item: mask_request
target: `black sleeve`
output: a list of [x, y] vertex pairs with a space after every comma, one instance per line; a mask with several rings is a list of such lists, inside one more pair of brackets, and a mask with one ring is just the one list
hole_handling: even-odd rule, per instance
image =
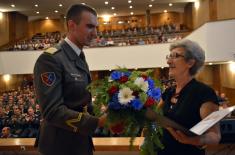
[[200, 97], [201, 96], [202, 103], [208, 102], [212, 102], [218, 105], [219, 105], [218, 102], [218, 101], [215, 91], [211, 88], [207, 86], [203, 87], [205, 88], [202, 88], [200, 95], [201, 93]]

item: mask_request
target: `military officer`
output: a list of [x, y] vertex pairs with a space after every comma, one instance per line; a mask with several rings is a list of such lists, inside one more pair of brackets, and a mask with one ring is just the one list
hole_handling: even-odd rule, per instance
[[86, 5], [76, 4], [69, 9], [66, 16], [66, 20], [68, 31], [67, 35], [64, 41], [56, 46], [48, 49], [42, 54], [40, 56], [36, 62], [34, 69], [34, 81], [36, 92], [41, 109], [43, 120], [41, 126], [38, 144], [39, 150], [43, 155], [93, 155], [93, 145], [91, 136], [97, 127], [103, 126], [106, 119], [106, 115], [104, 115], [99, 118], [92, 116], [91, 97], [90, 93], [86, 89], [87, 85], [91, 82], [91, 78], [88, 66], [85, 59], [85, 56], [82, 50], [84, 46], [88, 46], [93, 38], [96, 38], [97, 34], [96, 28], [98, 23], [97, 20], [97, 14], [95, 10]]

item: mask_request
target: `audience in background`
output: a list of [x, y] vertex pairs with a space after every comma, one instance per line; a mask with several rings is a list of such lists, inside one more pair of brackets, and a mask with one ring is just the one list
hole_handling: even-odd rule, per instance
[[7, 126], [11, 130], [11, 134], [21, 138], [36, 137], [40, 123], [40, 115], [39, 106], [37, 103], [34, 92], [34, 88], [32, 86], [26, 85], [27, 86], [17, 89], [19, 90], [14, 90], [6, 92], [0, 94], [0, 129], [5, 131]]
[[1, 138], [17, 138], [17, 136], [12, 134], [11, 135], [11, 131], [10, 127], [4, 127], [2, 130], [1, 134]]
[[[156, 27], [145, 27], [141, 28], [137, 27], [124, 29], [120, 30], [106, 30], [98, 32], [98, 37], [92, 41], [90, 47], [95, 47], [118, 46], [141, 45], [151, 44], [162, 43], [172, 42], [181, 39], [186, 35], [188, 31], [185, 26], [178, 26], [175, 24], [169, 23], [171, 24], [166, 24]], [[44, 34], [38, 33], [30, 39], [18, 41], [14, 45], [3, 50], [15, 51], [40, 50], [46, 49], [62, 41], [65, 35], [63, 35], [57, 31], [55, 32], [49, 32]]]

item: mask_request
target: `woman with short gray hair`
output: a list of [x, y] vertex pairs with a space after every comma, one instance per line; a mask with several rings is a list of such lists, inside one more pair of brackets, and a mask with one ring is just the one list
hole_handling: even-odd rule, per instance
[[[163, 114], [176, 122], [189, 129], [199, 122], [208, 115], [214, 111], [218, 110], [218, 103], [216, 95], [213, 89], [206, 85], [193, 78], [203, 65], [205, 60], [205, 53], [203, 49], [195, 42], [188, 40], [181, 40], [181, 41], [171, 44], [170, 49], [170, 54], [165, 57], [169, 66], [169, 76], [176, 81], [176, 86], [166, 89], [162, 95], [162, 99], [159, 104], [159, 108], [163, 108]], [[219, 125], [215, 125], [204, 134], [200, 136], [190, 137], [181, 132], [176, 130], [172, 128], [163, 129], [163, 135], [162, 142], [165, 147], [164, 149], [158, 151], [158, 155], [182, 154], [199, 155], [205, 155], [205, 150], [198, 147], [204, 146], [208, 144], [215, 144], [219, 143], [221, 137], [219, 127]]]

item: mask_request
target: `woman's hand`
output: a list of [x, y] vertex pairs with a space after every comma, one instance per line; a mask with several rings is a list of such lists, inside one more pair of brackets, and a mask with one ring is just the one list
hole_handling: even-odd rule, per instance
[[198, 136], [190, 137], [181, 132], [181, 131], [173, 129], [173, 128], [168, 127], [167, 129], [170, 133], [175, 139], [176, 140], [181, 143], [186, 144], [194, 145], [198, 146], [202, 145], [200, 140], [200, 136]]

